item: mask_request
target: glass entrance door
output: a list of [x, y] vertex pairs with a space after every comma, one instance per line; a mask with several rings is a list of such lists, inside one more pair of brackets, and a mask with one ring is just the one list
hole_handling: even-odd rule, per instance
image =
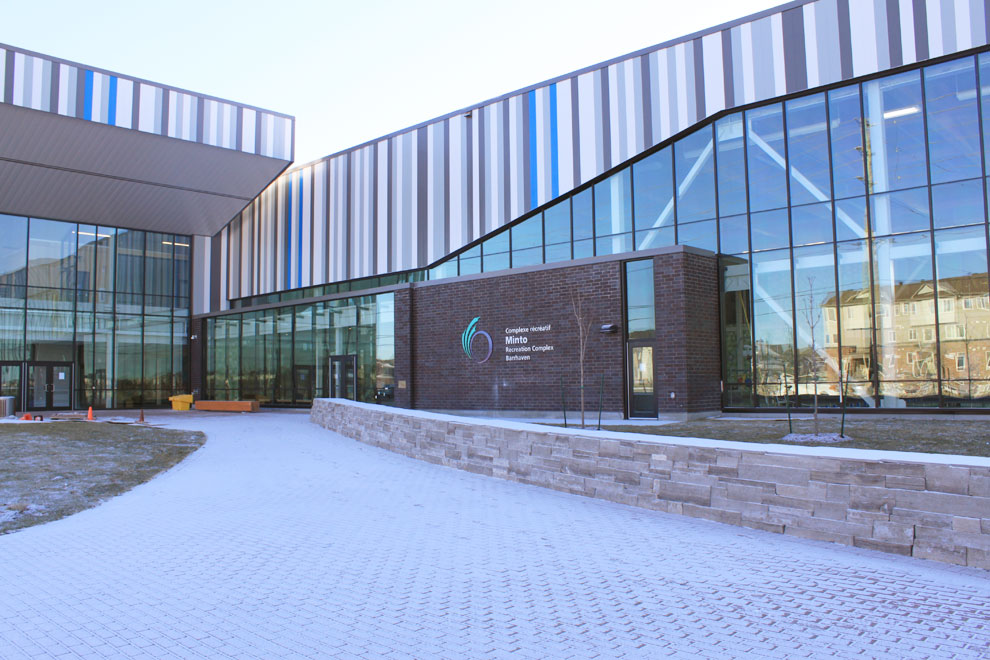
[[630, 376], [629, 380], [630, 386], [630, 404], [629, 417], [656, 417], [658, 412], [654, 385], [653, 346], [631, 345], [628, 348], [629, 352]]
[[356, 370], [356, 355], [329, 356], [329, 369], [330, 381], [329, 394], [331, 398], [339, 398], [356, 400], [357, 396]]
[[33, 362], [27, 364], [27, 410], [65, 410], [71, 408], [72, 377], [72, 363], [43, 363]]

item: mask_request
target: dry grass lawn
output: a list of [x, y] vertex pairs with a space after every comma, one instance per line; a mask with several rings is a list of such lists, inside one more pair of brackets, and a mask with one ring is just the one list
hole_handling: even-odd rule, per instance
[[[918, 417], [911, 416], [891, 417], [867, 417], [846, 418], [845, 433], [849, 440], [826, 443], [784, 443], [780, 440], [789, 432], [787, 420], [717, 418], [663, 425], [603, 425], [603, 429], [626, 432], [735, 441], [841, 447], [980, 456], [990, 456], [990, 418], [984, 420]], [[838, 433], [840, 429], [840, 417], [831, 415], [820, 418], [820, 432], [825, 433]], [[809, 419], [794, 419], [794, 433], [813, 434], [813, 422]]]
[[203, 444], [205, 437], [202, 433], [153, 428], [135, 425], [88, 422], [50, 422], [26, 424], [0, 423], [0, 534], [65, 517], [127, 491], [175, 465]]

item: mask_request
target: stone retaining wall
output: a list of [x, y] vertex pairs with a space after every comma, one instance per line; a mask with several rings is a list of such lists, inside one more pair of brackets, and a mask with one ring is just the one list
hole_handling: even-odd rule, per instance
[[808, 448], [666, 438], [656, 441], [632, 434], [551, 429], [529, 424], [472, 419], [337, 400], [317, 399], [310, 415], [315, 423], [353, 439], [426, 461], [477, 473], [632, 505], [781, 533], [990, 570], [990, 458], [925, 455], [829, 448]]

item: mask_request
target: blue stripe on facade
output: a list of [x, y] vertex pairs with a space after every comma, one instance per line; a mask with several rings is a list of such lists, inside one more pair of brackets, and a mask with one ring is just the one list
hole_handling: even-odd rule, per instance
[[92, 120], [93, 91], [94, 75], [92, 71], [88, 70], [85, 73], [84, 86], [85, 84], [83, 117], [87, 120]]
[[303, 206], [303, 191], [302, 170], [298, 174], [298, 195], [297, 212], [298, 220], [297, 243], [297, 279], [296, 286], [301, 288], [302, 270], [302, 246]]
[[528, 92], [529, 136], [530, 187], [530, 195], [528, 209], [532, 209], [537, 206], [538, 194], [537, 140], [536, 125], [536, 99], [535, 90]]
[[553, 199], [559, 196], [558, 155], [558, 137], [557, 114], [557, 85], [555, 83], [550, 85], [549, 93], [550, 103], [550, 150], [551, 190], [550, 198]]
[[116, 125], [116, 112], [117, 88], [118, 80], [116, 76], [110, 76], [108, 103], [107, 123], [110, 125]]

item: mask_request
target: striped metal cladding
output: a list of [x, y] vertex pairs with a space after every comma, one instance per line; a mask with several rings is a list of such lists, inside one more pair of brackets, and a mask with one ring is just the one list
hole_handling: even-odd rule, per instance
[[291, 161], [293, 157], [294, 120], [289, 116], [136, 79], [0, 44], [0, 102], [8, 104], [85, 120], [268, 157]]
[[641, 51], [472, 107], [297, 168], [281, 176], [212, 241], [219, 244], [221, 281], [210, 308], [195, 308], [196, 313], [228, 308], [228, 299], [423, 267], [722, 110], [767, 100], [988, 44], [990, 12], [984, 0], [818, 0], [794, 2], [711, 30]]

